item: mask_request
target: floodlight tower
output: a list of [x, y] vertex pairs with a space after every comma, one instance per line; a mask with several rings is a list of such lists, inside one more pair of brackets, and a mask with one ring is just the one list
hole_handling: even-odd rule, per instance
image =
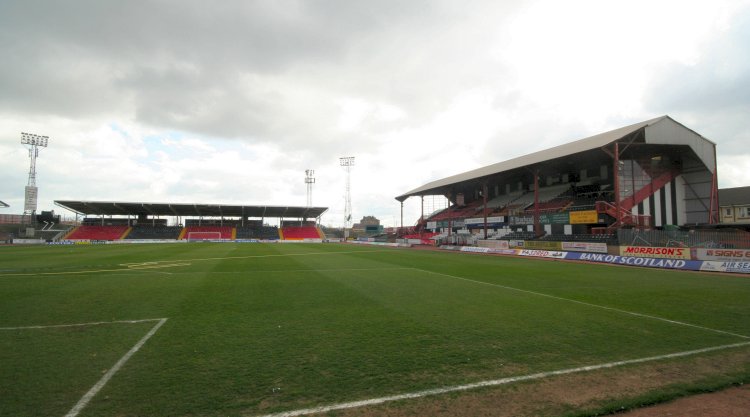
[[43, 136], [21, 132], [21, 143], [28, 146], [29, 151], [30, 165], [27, 187], [26, 185], [25, 190], [24, 215], [30, 215], [33, 217], [37, 207], [37, 198], [38, 192], [36, 185], [36, 159], [39, 154], [39, 147], [48, 147], [48, 136]]
[[352, 214], [351, 195], [351, 185], [350, 181], [351, 173], [351, 169], [354, 165], [355, 157], [340, 157], [340, 165], [345, 168], [346, 174], [346, 185], [345, 192], [344, 229], [351, 227]]
[[305, 178], [305, 182], [307, 190], [307, 206], [308, 208], [312, 207], [312, 186], [315, 182], [315, 178], [313, 177], [314, 173], [314, 170], [310, 169], [309, 169], [305, 171], [306, 174]]

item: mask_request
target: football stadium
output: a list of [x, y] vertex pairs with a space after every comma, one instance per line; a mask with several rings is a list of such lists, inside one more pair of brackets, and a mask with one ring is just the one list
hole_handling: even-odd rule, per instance
[[[326, 229], [319, 220], [328, 207], [260, 206], [112, 201], [55, 200], [56, 207], [75, 214], [75, 222], [64, 222], [55, 213], [0, 215], [4, 244], [0, 257], [0, 416], [412, 416], [416, 415], [587, 416], [615, 414], [687, 396], [741, 385], [750, 380], [750, 237], [746, 223], [721, 223], [722, 194], [717, 181], [716, 144], [670, 117], [662, 116], [545, 150], [432, 181], [409, 191], [392, 190], [401, 209], [400, 227], [360, 231]], [[404, 218], [404, 202], [418, 198], [422, 214], [416, 219]], [[442, 208], [430, 207], [436, 197], [447, 202]]]

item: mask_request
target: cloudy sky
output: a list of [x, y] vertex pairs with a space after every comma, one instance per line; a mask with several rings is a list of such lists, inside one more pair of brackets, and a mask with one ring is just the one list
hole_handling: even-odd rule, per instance
[[[388, 226], [399, 222], [399, 204], [393, 197], [433, 180], [666, 114], [718, 144], [719, 184], [721, 188], [750, 185], [750, 0], [669, 1], [653, 0], [428, 1], [280, 0], [256, 1], [71, 1], [1, 0], [0, 9], [0, 199], [11, 205], [0, 214], [21, 214], [29, 164], [28, 151], [20, 143], [20, 131], [50, 136], [49, 147], [42, 150], [36, 167], [40, 210], [57, 209], [52, 200], [63, 199], [305, 206], [305, 169], [315, 169], [313, 205], [330, 207], [322, 223], [339, 226], [343, 223], [345, 176], [338, 157], [356, 156], [351, 178], [353, 218], [374, 214]], [[411, 198], [405, 205], [405, 224], [415, 223], [420, 201]]]

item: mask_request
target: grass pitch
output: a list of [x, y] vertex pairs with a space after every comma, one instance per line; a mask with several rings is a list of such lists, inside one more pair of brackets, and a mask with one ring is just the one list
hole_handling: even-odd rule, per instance
[[[261, 415], [546, 372], [750, 342], [750, 280], [741, 277], [414, 250], [327, 244], [218, 244], [0, 247], [0, 406], [0, 416], [64, 416], [156, 323], [142, 319], [168, 319], [80, 410], [80, 416], [130, 416]], [[739, 364], [730, 375], [718, 372], [690, 385], [690, 389], [747, 381], [750, 372], [747, 345], [695, 356], [740, 355]], [[596, 410], [613, 408], [622, 398], [613, 392], [605, 401], [593, 405]], [[637, 395], [661, 395], [665, 387]], [[83, 323], [99, 324], [64, 327], [38, 327]]]

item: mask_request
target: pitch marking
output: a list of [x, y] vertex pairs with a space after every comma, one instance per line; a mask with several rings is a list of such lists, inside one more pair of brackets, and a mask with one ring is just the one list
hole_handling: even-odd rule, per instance
[[[383, 252], [383, 248], [378, 250], [361, 250], [355, 251], [333, 252], [318, 252], [302, 253], [280, 254], [254, 255], [222, 257], [202, 258], [189, 259], [185, 260], [174, 260], [170, 262], [208, 261], [234, 259], [247, 259], [260, 258], [281, 257], [306, 256], [342, 255], [343, 254], [369, 253], [378, 252]], [[163, 261], [155, 261], [159, 263]]]
[[485, 387], [491, 387], [510, 384], [517, 382], [541, 379], [553, 376], [564, 375], [617, 367], [627, 365], [688, 356], [709, 352], [740, 347], [749, 346], [750, 342], [743, 342], [734, 344], [711, 347], [656, 356], [586, 366], [545, 372], [478, 382], [470, 384], [451, 386], [395, 395], [358, 401], [335, 404], [263, 415], [258, 417], [292, 417], [323, 413], [337, 410], [350, 409], [396, 401], [436, 395], [453, 392], [470, 390]]
[[685, 326], [704, 330], [733, 336], [745, 339], [750, 339], [750, 336], [735, 333], [679, 321], [646, 314], [624, 310], [606, 306], [594, 304], [576, 300], [533, 291], [516, 288], [499, 284], [475, 280], [437, 272], [413, 268], [417, 271], [439, 275], [460, 280], [516, 291], [554, 299], [569, 302], [616, 312], [649, 319], [657, 320], [673, 324]]
[[[368, 250], [337, 252], [317, 252], [307, 253], [285, 254], [254, 255], [227, 257], [201, 258], [182, 260], [160, 261], [156, 261], [132, 264], [120, 264], [129, 268], [127, 269], [108, 269], [92, 270], [72, 271], [50, 272], [14, 273], [0, 274], [0, 278], [12, 276], [30, 276], [53, 275], [67, 275], [110, 272], [125, 272], [137, 269], [148, 269], [150, 265], [156, 264], [158, 265], [167, 262], [174, 262], [168, 266], [156, 267], [152, 268], [162, 268], [178, 266], [189, 266], [191, 262], [220, 260], [261, 258], [276, 257], [299, 256], [312, 256], [333, 255], [363, 253], [382, 252], [383, 248], [378, 250]], [[133, 267], [132, 265], [141, 266], [139, 267]]]
[[25, 326], [9, 327], [0, 327], [0, 330], [15, 330], [38, 329], [63, 328], [68, 327], [79, 327], [100, 325], [113, 324], [133, 324], [137, 323], [158, 321], [167, 319], [161, 319], [157, 318], [155, 319], [127, 320], [93, 322], [68, 324], [46, 325]]
[[170, 263], [148, 262], [143, 263], [129, 264], [122, 264], [122, 266], [127, 266], [128, 269], [133, 270], [155, 269], [176, 267], [183, 266], [191, 266], [192, 264], [188, 262]]
[[102, 377], [78, 402], [64, 417], [76, 417], [86, 406], [90, 401], [107, 383], [118, 370], [146, 343], [167, 320], [167, 318], [161, 318], [155, 326], [122, 357], [118, 361], [115, 365], [106, 372]]

